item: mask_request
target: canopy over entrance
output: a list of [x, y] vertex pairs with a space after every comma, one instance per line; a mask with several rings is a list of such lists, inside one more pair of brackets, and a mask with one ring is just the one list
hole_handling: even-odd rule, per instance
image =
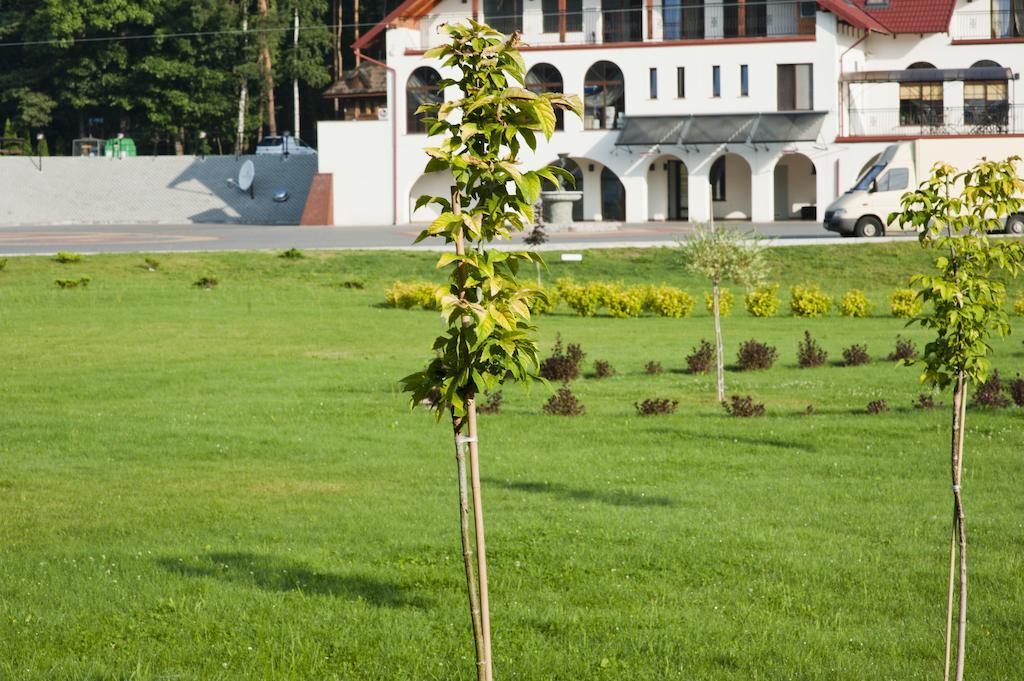
[[735, 143], [780, 143], [816, 140], [826, 113], [813, 112], [780, 112], [745, 114], [626, 117], [624, 127], [616, 141], [617, 146], [689, 145]]

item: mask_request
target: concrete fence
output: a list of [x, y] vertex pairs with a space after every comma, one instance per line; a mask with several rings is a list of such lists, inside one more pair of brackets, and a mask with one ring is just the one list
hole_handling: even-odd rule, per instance
[[[232, 156], [208, 156], [204, 159], [188, 156], [137, 157], [124, 159], [52, 157], [0, 157], [0, 225], [168, 223], [299, 224], [313, 177], [317, 170], [317, 157], [264, 155], [236, 158]], [[233, 183], [245, 158], [253, 160], [256, 170], [255, 199], [239, 190]], [[272, 197], [282, 189], [290, 194], [288, 202], [276, 203]]]

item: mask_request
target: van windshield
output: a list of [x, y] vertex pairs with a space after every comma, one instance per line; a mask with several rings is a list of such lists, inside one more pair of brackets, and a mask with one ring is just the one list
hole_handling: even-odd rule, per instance
[[853, 191], [860, 191], [869, 190], [873, 181], [879, 176], [886, 166], [883, 164], [876, 164], [871, 167], [860, 179], [853, 189]]

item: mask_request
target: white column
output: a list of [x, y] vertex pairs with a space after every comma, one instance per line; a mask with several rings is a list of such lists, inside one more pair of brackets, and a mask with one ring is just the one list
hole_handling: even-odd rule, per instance
[[751, 220], [756, 223], [773, 222], [775, 218], [774, 195], [774, 164], [767, 168], [761, 167], [759, 172], [751, 175]]
[[648, 205], [645, 165], [641, 169], [640, 174], [620, 177], [625, 191], [625, 216], [626, 222], [646, 222]]
[[688, 179], [688, 205], [689, 221], [694, 222], [709, 222], [711, 218], [710, 203], [711, 191], [709, 182], [708, 167], [706, 163], [700, 170], [690, 172]]

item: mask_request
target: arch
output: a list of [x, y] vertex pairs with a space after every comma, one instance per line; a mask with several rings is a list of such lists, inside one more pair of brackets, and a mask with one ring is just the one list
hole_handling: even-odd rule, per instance
[[427, 129], [421, 120], [422, 116], [415, 113], [422, 104], [440, 104], [443, 100], [443, 94], [439, 87], [441, 76], [434, 68], [424, 66], [414, 70], [407, 80], [406, 89], [406, 134], [426, 133]]
[[752, 172], [750, 164], [744, 157], [736, 153], [726, 152], [715, 159], [711, 166], [709, 176], [712, 192], [712, 211], [715, 219], [736, 220], [750, 220], [752, 213]]
[[992, 60], [987, 59], [983, 59], [976, 62], [971, 65], [971, 68], [1000, 68], [1001, 66], [999, 63]]
[[626, 205], [625, 189], [620, 179], [611, 169], [606, 166], [601, 170], [600, 180], [601, 206], [601, 221], [624, 221]]
[[449, 195], [454, 178], [448, 170], [421, 175], [410, 188], [408, 199], [409, 203], [409, 222], [431, 222], [440, 214], [440, 207], [434, 203], [416, 210], [415, 205], [419, 197], [423, 195], [440, 196], [445, 197]]
[[[927, 81], [917, 82], [906, 81], [899, 84], [899, 126], [941, 127], [944, 122], [944, 105], [943, 98], [944, 88], [942, 82]], [[912, 63], [906, 70], [936, 69], [932, 63], [920, 61]]]
[[611, 129], [620, 127], [625, 109], [625, 94], [624, 79], [621, 69], [610, 61], [603, 60], [595, 63], [586, 71], [584, 85], [584, 129]]
[[[584, 192], [585, 196], [586, 189], [584, 185], [584, 175], [580, 166], [577, 161], [571, 158], [566, 158], [564, 167], [571, 173], [574, 179], [574, 184], [571, 186], [566, 185], [565, 188], [571, 190]], [[582, 222], [584, 219], [584, 200], [582, 199], [573, 203], [572, 212], [572, 218], [574, 222]], [[542, 180], [542, 191], [552, 191], [557, 188], [547, 180]], [[545, 221], [550, 220], [547, 207], [544, 207], [544, 217]], [[560, 162], [557, 160], [547, 165], [556, 165]]]
[[[548, 93], [564, 93], [564, 83], [563, 78], [559, 70], [551, 64], [541, 62], [530, 68], [525, 77], [525, 88], [537, 94]], [[556, 130], [564, 130], [564, 115], [562, 109], [556, 109]]]
[[807, 155], [797, 152], [783, 154], [777, 161], [774, 171], [774, 196], [775, 218], [782, 220], [800, 219], [813, 220], [817, 219], [817, 173], [815, 164]]
[[927, 69], [933, 69], [937, 68], [930, 62], [918, 61], [920, 62], [915, 62], [908, 66], [906, 70]]
[[625, 188], [616, 174], [601, 163], [592, 159], [581, 157], [567, 158], [567, 166], [576, 181], [576, 189], [583, 192], [583, 198], [573, 205], [573, 221], [623, 221], [625, 217]]
[[687, 165], [676, 156], [668, 154], [657, 157], [649, 164], [646, 174], [648, 205], [648, 219], [654, 221], [664, 221], [687, 220], [689, 216], [689, 173]]

